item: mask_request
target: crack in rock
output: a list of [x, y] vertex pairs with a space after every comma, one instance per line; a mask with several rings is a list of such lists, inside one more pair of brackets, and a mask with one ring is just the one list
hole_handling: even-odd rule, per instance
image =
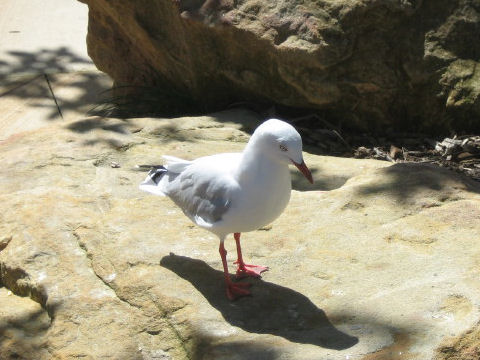
[[0, 240], [0, 252], [6, 248], [12, 239], [14, 237], [10, 236], [6, 236], [1, 239]]
[[[105, 279], [97, 272], [93, 263], [93, 254], [88, 249], [86, 243], [81, 240], [81, 236], [75, 231], [71, 231], [77, 241], [80, 248], [89, 260], [91, 269], [97, 278], [106, 286], [112, 290], [118, 300], [119, 299], [122, 303], [139, 310], [144, 314], [147, 319], [151, 317], [144, 308], [144, 307], [131, 301], [116, 290], [118, 289]], [[192, 356], [186, 345], [190, 338], [184, 338], [173, 322], [170, 316], [172, 311], [167, 310], [162, 306], [160, 301], [155, 299], [151, 294], [146, 295], [150, 301], [158, 311], [162, 320], [164, 320], [167, 326], [177, 340], [185, 355], [186, 359], [191, 360]], [[160, 331], [144, 329], [145, 332], [153, 336], [160, 334]], [[182, 305], [184, 306], [175, 307], [174, 312], [184, 308], [186, 304]], [[144, 264], [148, 266], [153, 264]], [[135, 265], [139, 265], [137, 262]]]

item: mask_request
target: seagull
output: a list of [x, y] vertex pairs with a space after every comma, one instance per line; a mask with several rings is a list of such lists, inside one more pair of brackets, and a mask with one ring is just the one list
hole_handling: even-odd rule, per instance
[[138, 187], [142, 190], [157, 195], [169, 197], [184, 213], [195, 224], [215, 234], [220, 240], [219, 251], [222, 260], [227, 297], [232, 300], [251, 294], [248, 288], [251, 284], [232, 281], [229, 274], [224, 243], [226, 236], [233, 233], [237, 248], [236, 274], [239, 278], [247, 276], [258, 277], [269, 267], [246, 264], [243, 259], [240, 241], [240, 233], [253, 231], [272, 223], [285, 209], [289, 201], [291, 193], [291, 178], [288, 165], [292, 164], [313, 184], [312, 174], [304, 162], [302, 154], [302, 138], [292, 125], [277, 119], [270, 119], [258, 125], [242, 153], [223, 153], [198, 158], [192, 161], [185, 160], [170, 156], [162, 156], [166, 161], [166, 165], [149, 166], [151, 169], [146, 178]]

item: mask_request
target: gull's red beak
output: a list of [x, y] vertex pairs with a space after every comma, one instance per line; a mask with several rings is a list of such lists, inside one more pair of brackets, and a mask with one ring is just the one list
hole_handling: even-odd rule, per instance
[[303, 160], [300, 164], [295, 162], [292, 159], [292, 162], [298, 169], [307, 179], [312, 185], [313, 183], [313, 179], [312, 175], [310, 171]]

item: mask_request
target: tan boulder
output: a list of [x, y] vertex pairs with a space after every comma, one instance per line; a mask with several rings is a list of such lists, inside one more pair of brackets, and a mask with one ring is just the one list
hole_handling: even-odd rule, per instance
[[480, 112], [478, 78], [479, 45], [474, 39], [479, 37], [479, 9], [476, 0], [407, 1], [363, 0], [281, 1], [269, 2], [254, 0], [166, 0], [153, 3], [147, 0], [126, 0], [119, 2], [104, 0], [81, 0], [89, 5], [88, 51], [96, 66], [114, 79], [117, 95], [135, 94], [135, 98], [126, 100], [131, 111], [151, 111], [163, 114], [214, 111], [239, 102], [305, 108], [321, 114], [329, 121], [350, 128], [383, 131], [389, 129], [417, 131], [421, 129], [446, 132], [455, 129], [479, 129], [478, 117]]

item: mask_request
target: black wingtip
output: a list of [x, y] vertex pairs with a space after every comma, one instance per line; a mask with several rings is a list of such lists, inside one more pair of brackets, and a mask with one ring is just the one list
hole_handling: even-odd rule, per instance
[[136, 165], [135, 168], [139, 170], [145, 170], [160, 169], [164, 169], [166, 168], [162, 165], [152, 165], [142, 164], [140, 165]]
[[158, 185], [159, 182], [162, 177], [166, 174], [167, 170], [164, 166], [155, 166], [157, 167], [152, 167], [148, 174], [148, 175], [152, 180], [156, 184]]

